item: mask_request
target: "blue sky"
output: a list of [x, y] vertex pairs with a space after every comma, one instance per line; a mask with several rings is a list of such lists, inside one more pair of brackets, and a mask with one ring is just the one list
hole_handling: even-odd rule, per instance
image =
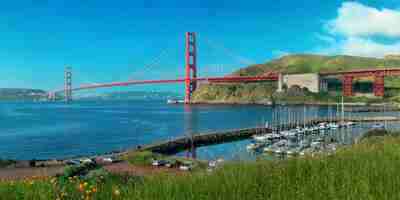
[[[0, 62], [1, 72], [0, 87], [19, 87], [53, 89], [62, 87], [64, 66], [72, 66], [74, 74], [74, 85], [136, 79], [161, 79], [183, 77], [184, 32], [189, 31], [198, 32], [199, 52], [199, 73], [204, 76], [223, 75], [248, 64], [261, 63], [286, 54], [299, 53], [347, 54], [354, 55], [382, 57], [385, 53], [394, 53], [400, 50], [400, 29], [395, 27], [400, 27], [400, 4], [393, 0], [349, 1], [291, 0], [270, 1], [208, 0], [194, 1], [162, 0], [130, 1], [73, 0], [61, 1], [39, 0], [3, 2], [0, 8]], [[122, 90], [181, 90], [181, 86], [160, 86], [137, 86]]]

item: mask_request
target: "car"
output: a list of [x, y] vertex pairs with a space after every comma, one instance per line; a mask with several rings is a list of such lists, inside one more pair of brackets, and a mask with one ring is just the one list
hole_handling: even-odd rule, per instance
[[80, 162], [83, 164], [90, 164], [94, 163], [92, 159], [86, 158], [85, 159], [81, 159]]
[[68, 165], [80, 165], [81, 163], [81, 161], [79, 160], [67, 160], [66, 163]]
[[210, 161], [208, 164], [209, 167], [213, 168], [217, 166], [217, 161]]
[[168, 161], [164, 160], [153, 160], [152, 165], [153, 166], [163, 166], [169, 163]]
[[177, 164], [177, 162], [175, 161], [168, 161], [167, 164], [165, 164], [166, 167], [171, 168], [175, 167]]
[[179, 169], [183, 171], [189, 171], [193, 169], [193, 163], [191, 162], [182, 162], [184, 163], [180, 164]]
[[114, 162], [114, 159], [110, 157], [106, 157], [102, 158], [102, 161], [105, 162], [110, 163]]
[[179, 168], [180, 170], [185, 171], [189, 171], [193, 168], [192, 167], [191, 165], [180, 165]]

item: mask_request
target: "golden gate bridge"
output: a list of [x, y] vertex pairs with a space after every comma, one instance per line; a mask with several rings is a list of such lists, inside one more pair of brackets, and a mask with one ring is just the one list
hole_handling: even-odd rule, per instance
[[[49, 92], [48, 97], [49, 100], [55, 100], [58, 93], [64, 93], [64, 98], [66, 102], [72, 101], [72, 92], [75, 91], [103, 88], [122, 87], [134, 85], [157, 84], [170, 84], [183, 83], [185, 86], [185, 96], [184, 100], [185, 104], [190, 104], [193, 92], [197, 89], [198, 83], [206, 82], [207, 83], [244, 83], [255, 82], [278, 81], [278, 91], [282, 90], [282, 72], [271, 72], [258, 76], [245, 76], [233, 75], [218, 77], [198, 77], [196, 33], [187, 31], [185, 39], [185, 75], [183, 78], [159, 80], [131, 80], [119, 82], [101, 83], [81, 85], [77, 87], [72, 87], [72, 73], [71, 68], [66, 68], [64, 78], [64, 87], [65, 88]], [[384, 78], [387, 76], [400, 76], [400, 68], [391, 68], [371, 67], [371, 68], [347, 71], [340, 71], [319, 73], [320, 78], [320, 82], [324, 82], [324, 77], [337, 76], [342, 82], [343, 96], [353, 96], [353, 81], [355, 78], [366, 77], [373, 77], [373, 91], [375, 96], [384, 96]]]
[[185, 77], [176, 79], [156, 80], [132, 80], [120, 82], [102, 83], [96, 84], [82, 85], [78, 87], [72, 88], [72, 72], [70, 67], [65, 70], [65, 78], [64, 89], [53, 91], [48, 93], [48, 97], [51, 101], [55, 99], [57, 93], [64, 93], [64, 97], [67, 102], [72, 101], [72, 92], [75, 91], [92, 89], [103, 88], [119, 87], [135, 85], [154, 84], [162, 84], [185, 83], [185, 97], [184, 101], [187, 105], [191, 102], [191, 98], [193, 93], [197, 88], [197, 83], [201, 82], [214, 83], [250, 82], [276, 81], [280, 78], [277, 73], [270, 73], [260, 76], [235, 76], [213, 77], [197, 77], [197, 55], [196, 34], [193, 32], [187, 32], [185, 42]]

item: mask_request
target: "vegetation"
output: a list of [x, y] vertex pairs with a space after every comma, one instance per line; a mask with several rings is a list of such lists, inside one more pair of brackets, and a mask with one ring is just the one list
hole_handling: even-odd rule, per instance
[[[388, 67], [400, 66], [400, 59], [384, 59], [348, 56], [327, 56], [303, 54], [297, 55], [290, 55], [262, 64], [255, 65], [243, 68], [233, 73], [234, 75], [247, 76], [261, 75], [270, 72], [281, 72], [286, 74], [307, 73], [332, 72], [365, 68]], [[195, 92], [193, 98], [194, 102], [224, 103], [263, 103], [273, 101], [272, 94], [276, 89], [276, 83], [252, 83], [250, 84], [219, 84], [201, 85], [199, 89]], [[329, 90], [337, 92], [314, 94], [309, 92], [300, 97], [295, 95], [287, 94], [280, 95], [282, 99], [274, 98], [277, 100], [292, 102], [325, 102], [336, 99], [340, 96], [341, 86], [341, 82], [337, 80], [329, 83], [330, 87]], [[387, 77], [385, 80], [386, 99], [393, 101], [400, 102], [400, 96], [398, 96], [400, 89], [400, 78], [394, 77]], [[355, 80], [354, 86], [356, 91], [367, 92], [372, 92], [372, 79]], [[369, 97], [357, 98], [348, 98], [349, 101], [369, 102], [378, 102], [379, 99]]]
[[2, 168], [7, 167], [16, 163], [16, 161], [12, 160], [5, 159], [7, 160], [3, 159], [0, 159], [0, 168]]
[[[325, 155], [309, 156], [281, 161], [269, 161], [265, 160], [247, 163], [232, 162], [225, 165], [213, 172], [207, 173], [203, 171], [179, 176], [166, 174], [146, 177], [119, 176], [110, 174], [104, 170], [98, 169], [85, 176], [69, 176], [67, 180], [63, 182], [60, 178], [55, 178], [35, 180], [35, 179], [16, 182], [6, 182], [0, 183], [0, 198], [9, 200], [18, 199], [105, 199], [219, 199], [352, 199], [396, 199], [400, 197], [400, 174], [398, 170], [400, 166], [400, 138], [392, 134], [388, 135], [371, 133], [366, 139], [350, 147], [341, 149], [332, 155]], [[380, 137], [379, 142], [371, 142], [371, 138]]]
[[46, 97], [46, 92], [42, 90], [36, 89], [28, 89], [10, 88], [0, 88], [0, 100], [29, 100], [40, 99], [44, 97]]
[[212, 102], [217, 102], [215, 103], [224, 102], [232, 103], [239, 102], [250, 103], [261, 102], [265, 102], [270, 101], [272, 95], [275, 87], [272, 83], [250, 83], [248, 84], [225, 84], [205, 85], [201, 85], [199, 89], [194, 93], [193, 98], [193, 102], [205, 102], [203, 101]]

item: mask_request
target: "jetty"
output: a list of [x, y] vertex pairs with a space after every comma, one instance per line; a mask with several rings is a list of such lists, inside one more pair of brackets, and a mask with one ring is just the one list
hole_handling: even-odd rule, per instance
[[257, 133], [262, 133], [272, 132], [271, 128], [245, 128], [247, 129], [227, 130], [229, 131], [199, 134], [195, 134], [191, 136], [185, 136], [148, 145], [144, 146], [139, 150], [146, 151], [150, 151], [170, 155], [178, 153], [187, 149], [189, 149], [193, 146], [197, 147], [213, 145], [225, 143], [242, 140], [250, 138]]
[[[255, 135], [260, 134], [272, 133], [277, 127], [257, 127], [253, 128], [248, 128], [224, 131], [208, 133], [202, 133], [198, 134], [188, 135], [143, 146], [136, 151], [150, 151], [154, 152], [168, 155], [172, 155], [191, 148], [194, 147], [199, 147], [208, 146], [231, 142], [248, 139]], [[400, 122], [400, 117], [383, 116], [381, 117], [367, 117], [337, 118], [322, 118], [307, 120], [305, 123], [306, 126], [314, 125], [325, 122], [336, 122], [334, 123], [348, 122], [350, 121], [360, 123], [389, 122]], [[280, 124], [278, 128], [280, 130], [288, 130], [300, 125], [296, 124]]]

